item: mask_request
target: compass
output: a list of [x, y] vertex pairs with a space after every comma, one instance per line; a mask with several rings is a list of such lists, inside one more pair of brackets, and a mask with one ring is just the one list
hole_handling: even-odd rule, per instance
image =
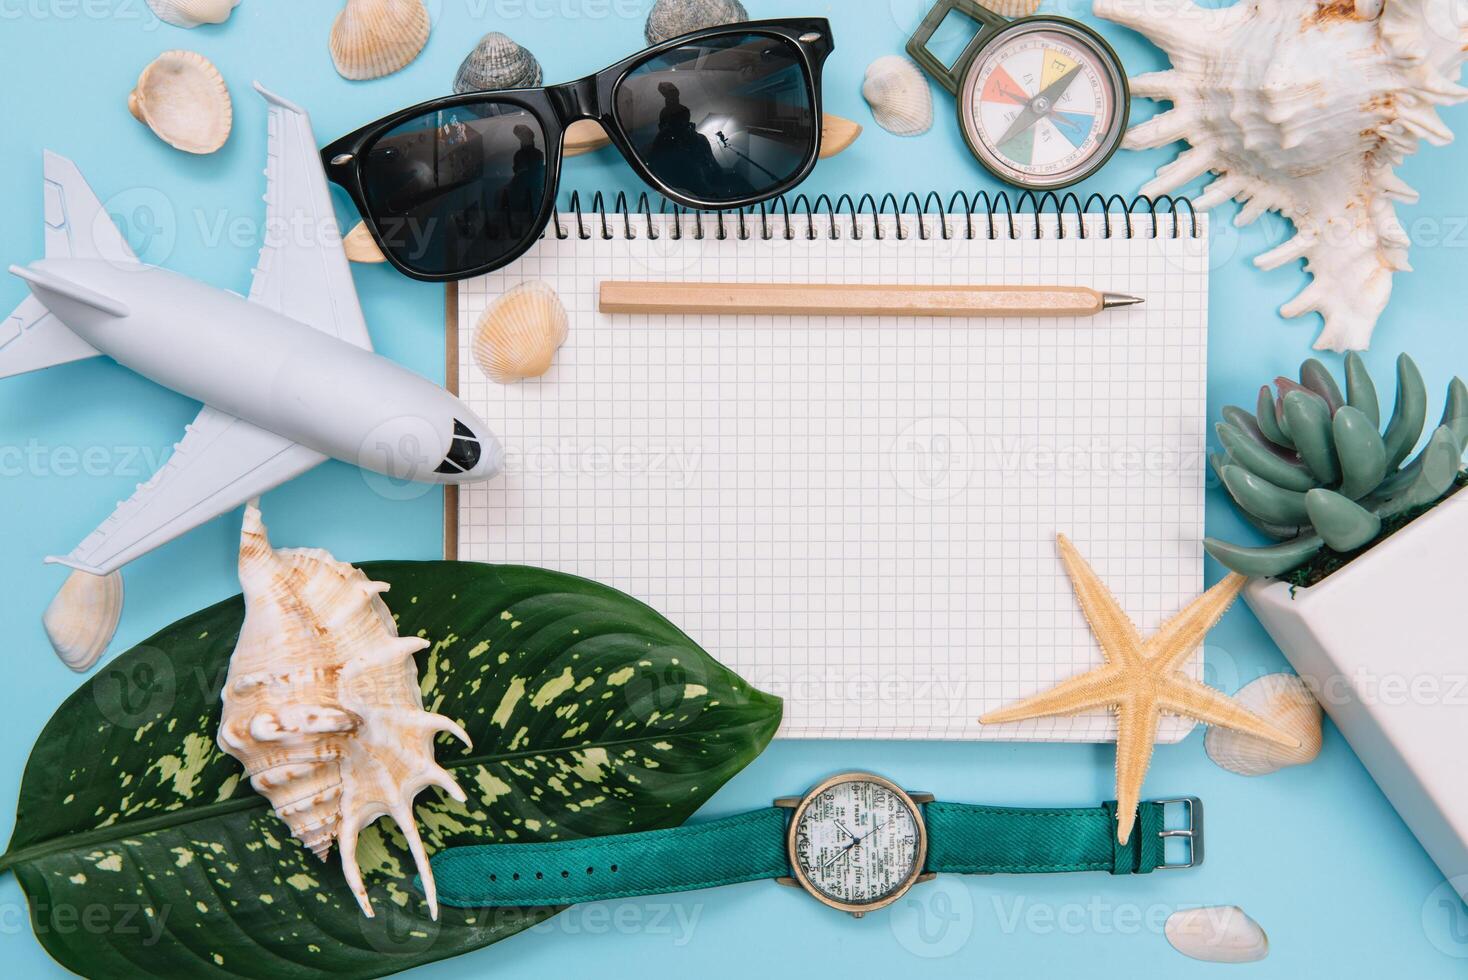
[[[956, 96], [958, 123], [968, 146], [981, 163], [997, 177], [1022, 188], [1040, 191], [1063, 187], [1085, 179], [1104, 165], [1118, 146], [1126, 128], [1130, 95], [1119, 60], [1105, 40], [1082, 23], [1062, 17], [1035, 16], [1009, 20], [970, 0], [939, 0], [906, 46], [911, 56]], [[926, 47], [949, 13], [956, 11], [976, 20], [982, 27], [950, 69]]]

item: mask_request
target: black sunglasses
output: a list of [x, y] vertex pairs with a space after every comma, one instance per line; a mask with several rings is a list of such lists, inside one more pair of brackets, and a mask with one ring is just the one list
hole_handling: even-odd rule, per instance
[[392, 114], [330, 144], [321, 153], [328, 177], [348, 190], [385, 256], [400, 272], [423, 281], [455, 281], [503, 267], [526, 252], [542, 234], [553, 213], [566, 126], [582, 118], [597, 120], [636, 174], [671, 201], [695, 209], [741, 208], [774, 198], [808, 177], [819, 155], [821, 127], [820, 69], [833, 48], [828, 20], [813, 18], [749, 22], [708, 29], [673, 38], [582, 80], [549, 87], [470, 93], [424, 103]]

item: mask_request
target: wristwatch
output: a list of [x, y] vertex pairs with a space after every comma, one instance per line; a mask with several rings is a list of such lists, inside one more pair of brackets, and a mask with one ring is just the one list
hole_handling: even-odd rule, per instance
[[[443, 849], [431, 859], [441, 904], [460, 907], [559, 906], [599, 900], [676, 892], [763, 879], [801, 888], [823, 904], [858, 917], [896, 902], [913, 886], [943, 873], [979, 874], [1102, 871], [1117, 875], [1196, 867], [1203, 861], [1203, 810], [1197, 797], [1142, 802], [1129, 843], [1117, 843], [1115, 803], [1083, 808], [1015, 808], [936, 802], [931, 794], [906, 791], [885, 778], [865, 772], [846, 772], [822, 781], [803, 796], [776, 799], [771, 807], [717, 820], [661, 830], [543, 843], [475, 845]], [[1179, 837], [1188, 845], [1185, 862], [1167, 863], [1165, 842]], [[1168, 805], [1183, 807], [1185, 826], [1167, 830], [1165, 820]]]

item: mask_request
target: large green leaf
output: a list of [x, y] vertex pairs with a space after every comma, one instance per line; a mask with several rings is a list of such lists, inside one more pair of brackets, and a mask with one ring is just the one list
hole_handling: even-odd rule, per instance
[[[220, 691], [243, 615], [237, 597], [188, 617], [111, 662], [63, 704], [42, 732], [24, 773], [14, 837], [0, 867], [14, 871], [29, 898], [36, 934], [55, 959], [84, 976], [376, 977], [481, 947], [535, 924], [547, 911], [443, 909], [439, 922], [429, 919], [401, 834], [387, 817], [362, 833], [359, 856], [377, 915], [367, 920], [344, 884], [335, 850], [324, 865], [301, 847], [215, 743]], [[435, 643], [418, 658], [426, 706], [461, 722], [475, 742], [472, 751], [443, 736], [436, 753], [470, 797], [464, 806], [431, 789], [419, 796], [416, 812], [429, 851], [454, 844], [583, 836], [677, 825], [764, 748], [779, 723], [780, 701], [748, 686], [650, 608], [614, 590], [571, 576], [530, 568], [434, 562], [369, 564], [366, 574], [393, 586], [385, 597], [404, 635], [423, 635]]]

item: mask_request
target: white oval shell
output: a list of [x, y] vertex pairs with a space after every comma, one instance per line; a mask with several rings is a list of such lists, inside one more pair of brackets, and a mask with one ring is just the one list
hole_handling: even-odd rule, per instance
[[213, 64], [200, 54], [185, 50], [172, 50], [163, 53], [143, 70], [129, 100], [129, 109], [135, 117], [150, 127], [162, 140], [178, 149], [195, 154], [207, 154], [218, 150], [227, 140], [232, 127], [232, 102], [225, 82]]
[[1238, 906], [1218, 906], [1181, 910], [1174, 913], [1166, 920], [1164, 931], [1168, 942], [1179, 952], [1196, 960], [1221, 963], [1247, 963], [1264, 959], [1268, 953], [1268, 938], [1263, 929]]
[[62, 662], [75, 671], [83, 672], [89, 669], [105, 651], [116, 631], [123, 607], [123, 583], [121, 573], [116, 571], [104, 576], [73, 570], [43, 615], [43, 625], [53, 648]]
[[503, 33], [492, 32], [485, 35], [461, 63], [454, 80], [453, 89], [457, 93], [531, 87], [539, 86], [543, 79], [542, 67], [533, 54]]
[[1243, 775], [1264, 775], [1286, 767], [1311, 762], [1318, 756], [1322, 746], [1322, 714], [1320, 705], [1303, 681], [1297, 675], [1278, 673], [1260, 677], [1241, 688], [1234, 697], [1238, 703], [1299, 740], [1301, 746], [1292, 749], [1275, 745], [1257, 737], [1216, 726], [1209, 728], [1205, 736], [1205, 748], [1210, 758], [1224, 769]]
[[1468, 98], [1458, 82], [1468, 40], [1468, 24], [1442, 0], [1364, 0], [1333, 5], [1319, 0], [1279, 0], [1205, 8], [1189, 0], [1095, 0], [1094, 13], [1139, 31], [1168, 54], [1172, 68], [1133, 77], [1130, 94], [1171, 103], [1172, 107], [1129, 129], [1123, 146], [1145, 150], [1185, 139], [1192, 145], [1140, 189], [1145, 196], [1169, 194], [1208, 172], [1217, 175], [1193, 202], [1202, 211], [1234, 198], [1243, 205], [1235, 223], [1246, 226], [1267, 211], [1277, 211], [1294, 224], [1294, 236], [1254, 258], [1263, 270], [1303, 263], [1314, 280], [1278, 311], [1286, 318], [1318, 311], [1325, 322], [1316, 349], [1365, 349], [1390, 296], [1395, 272], [1408, 270], [1408, 237], [1394, 206], [1418, 197], [1394, 171], [1424, 141], [1441, 146], [1453, 138], [1435, 107]]
[[159, 19], [171, 25], [183, 28], [193, 28], [205, 24], [220, 24], [227, 20], [242, 0], [147, 0], [148, 5]]
[[657, 0], [650, 11], [645, 27], [645, 39], [651, 45], [685, 34], [711, 27], [750, 20], [747, 10], [739, 0]]
[[329, 46], [336, 69], [343, 77], [353, 80], [368, 80], [391, 74], [405, 67], [415, 59], [427, 43], [431, 27], [428, 12], [422, 0], [348, 0], [332, 27]]
[[487, 376], [498, 383], [507, 384], [527, 378], [540, 376], [549, 370], [553, 357], [568, 336], [568, 317], [564, 306], [554, 290], [543, 281], [531, 280], [520, 284], [507, 291], [484, 311], [476, 328], [472, 347], [476, 362]]
[[871, 64], [867, 70], [862, 88], [862, 94], [870, 106], [876, 122], [887, 131], [900, 136], [914, 136], [923, 134], [930, 129], [933, 121], [933, 102], [928, 80], [914, 62], [901, 56], [891, 55], [879, 58]]
[[253, 787], [266, 797], [297, 839], [324, 860], [334, 840], [339, 844], [344, 875], [365, 915], [374, 915], [355, 858], [358, 832], [382, 815], [392, 816], [413, 854], [433, 918], [438, 912], [433, 875], [413, 818], [413, 800], [426, 787], [437, 786], [462, 803], [466, 798], [455, 780], [434, 761], [435, 734], [447, 731], [468, 745], [469, 738], [454, 720], [424, 711], [413, 653], [430, 646], [424, 638], [398, 636], [395, 621], [379, 595], [388, 588], [320, 549], [272, 550], [256, 503], [246, 508], [238, 566], [246, 612], [221, 696], [223, 707], [217, 738], [221, 750], [241, 761]]

